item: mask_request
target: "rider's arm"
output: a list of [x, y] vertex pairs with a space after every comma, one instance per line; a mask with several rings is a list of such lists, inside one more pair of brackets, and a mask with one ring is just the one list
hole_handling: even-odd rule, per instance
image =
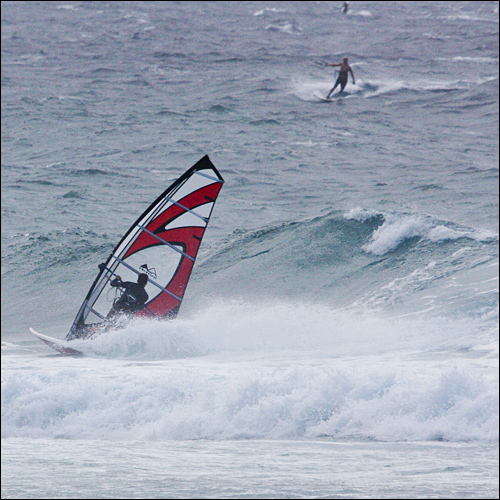
[[110, 282], [110, 286], [114, 287], [118, 287], [123, 286], [123, 282], [120, 276], [117, 275], [115, 279]]
[[[121, 277], [117, 275], [115, 275], [115, 279], [110, 282], [110, 286], [115, 287], [123, 286], [123, 283]], [[98, 265], [98, 268], [102, 270], [102, 271], [107, 270], [108, 270], [105, 265], [106, 264], [102, 263]]]

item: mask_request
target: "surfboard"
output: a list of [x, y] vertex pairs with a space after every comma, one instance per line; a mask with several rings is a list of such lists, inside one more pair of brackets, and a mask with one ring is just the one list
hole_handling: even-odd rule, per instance
[[326, 102], [330, 102], [334, 99], [330, 98], [327, 98], [320, 95], [316, 93], [314, 93], [314, 97], [315, 97], [321, 100], [322, 101]]
[[82, 352], [70, 347], [68, 341], [53, 338], [42, 334], [36, 331], [30, 327], [29, 331], [47, 345], [53, 349], [61, 354], [75, 356], [83, 356]]

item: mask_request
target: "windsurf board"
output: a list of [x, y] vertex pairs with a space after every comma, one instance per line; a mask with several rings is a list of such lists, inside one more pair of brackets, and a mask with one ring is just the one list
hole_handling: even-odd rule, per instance
[[78, 356], [82, 356], [83, 353], [69, 346], [69, 342], [64, 340], [58, 339], [53, 338], [39, 333], [32, 328], [30, 328], [30, 332], [39, 339], [47, 345], [53, 349], [61, 354], [67, 355]]

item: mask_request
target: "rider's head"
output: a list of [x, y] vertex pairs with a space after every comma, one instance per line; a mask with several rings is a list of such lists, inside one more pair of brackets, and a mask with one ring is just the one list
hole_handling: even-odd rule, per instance
[[343, 60], [343, 62], [347, 63], [348, 61], [348, 57], [344, 57]]
[[147, 274], [143, 273], [142, 273], [138, 275], [137, 283], [142, 286], [145, 287], [148, 282], [148, 278]]

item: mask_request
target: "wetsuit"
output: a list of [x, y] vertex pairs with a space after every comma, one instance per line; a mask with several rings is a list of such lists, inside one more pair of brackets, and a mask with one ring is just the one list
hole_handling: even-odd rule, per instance
[[115, 312], [127, 312], [132, 313], [143, 308], [149, 297], [143, 286], [137, 283], [131, 282], [123, 282], [115, 278], [110, 284], [113, 287], [125, 288], [122, 294], [114, 303], [113, 308]]

